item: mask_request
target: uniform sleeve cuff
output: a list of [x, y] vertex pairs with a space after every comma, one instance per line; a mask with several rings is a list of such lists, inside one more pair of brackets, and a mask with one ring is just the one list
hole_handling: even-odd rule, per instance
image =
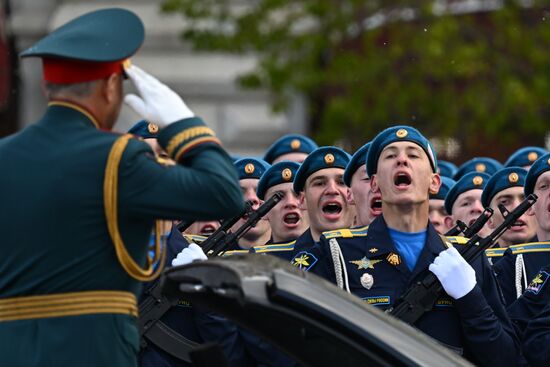
[[483, 294], [480, 287], [476, 284], [470, 292], [464, 296], [454, 301], [455, 306], [460, 315], [464, 317], [473, 316], [477, 316], [481, 314], [485, 307], [487, 307], [487, 303]]
[[185, 156], [195, 149], [206, 144], [220, 146], [221, 143], [212, 129], [205, 125], [203, 121], [197, 117], [184, 119], [171, 124], [164, 128], [160, 133], [158, 137], [158, 142], [166, 151], [169, 156], [176, 161], [180, 161]]

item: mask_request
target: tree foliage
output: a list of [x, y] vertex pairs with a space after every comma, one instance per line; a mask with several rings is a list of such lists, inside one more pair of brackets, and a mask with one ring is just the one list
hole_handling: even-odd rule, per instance
[[515, 1], [504, 1], [499, 9], [459, 13], [437, 8], [445, 1], [353, 0], [254, 0], [241, 2], [225, 0], [164, 0], [163, 10], [181, 13], [187, 20], [182, 36], [197, 49], [256, 54], [260, 60], [257, 69], [239, 78], [240, 85], [250, 88], [265, 88], [272, 92], [275, 110], [284, 109], [297, 92], [307, 96], [309, 116], [313, 134], [320, 143], [331, 143], [338, 139], [350, 147], [357, 148], [386, 126], [401, 122], [415, 125], [430, 136], [455, 137], [469, 154], [485, 154], [503, 157], [519, 146], [526, 144], [543, 144], [543, 135], [549, 131], [550, 111], [548, 105], [550, 86], [550, 8], [547, 1], [531, 1], [528, 6], [521, 6]]

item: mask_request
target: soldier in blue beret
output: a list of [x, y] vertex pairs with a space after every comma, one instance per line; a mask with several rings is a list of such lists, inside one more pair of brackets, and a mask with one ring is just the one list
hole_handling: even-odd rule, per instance
[[441, 297], [432, 310], [425, 313], [414, 326], [479, 365], [515, 365], [519, 352], [518, 343], [511, 323], [502, 305], [497, 285], [486, 257], [481, 257], [470, 266], [453, 246], [467, 241], [463, 238], [449, 237], [442, 239], [428, 219], [429, 193], [438, 191], [441, 183], [437, 168], [437, 160], [429, 141], [417, 130], [408, 126], [396, 126], [383, 131], [373, 140], [367, 156], [367, 169], [373, 190], [381, 192], [383, 209], [382, 215], [378, 217], [364, 231], [342, 230], [324, 232], [317, 247], [309, 248], [309, 254], [294, 258], [294, 263], [335, 283], [340, 287], [383, 310], [392, 307], [414, 279], [429, 268], [439, 280], [447, 294]]
[[504, 165], [505, 167], [516, 166], [522, 167], [528, 170], [535, 161], [540, 157], [548, 153], [545, 149], [538, 147], [534, 146], [522, 147], [524, 148], [519, 149], [510, 156]]
[[476, 157], [462, 164], [458, 169], [453, 178], [455, 181], [459, 181], [461, 177], [468, 173], [472, 172], [485, 173], [490, 176], [502, 168], [503, 168], [502, 164], [494, 159], [486, 157]]
[[[429, 219], [438, 233], [443, 234], [453, 227], [448, 224], [453, 221], [451, 217], [448, 213], [445, 208], [445, 199], [452, 186], [457, 182], [448, 177], [442, 176], [441, 179], [441, 185], [438, 192], [434, 194], [430, 193], [429, 200]], [[450, 218], [450, 220], [446, 218]]]
[[[506, 167], [496, 172], [489, 180], [482, 193], [481, 200], [483, 207], [491, 207], [494, 211], [494, 213], [487, 223], [488, 227], [492, 230], [496, 229], [505, 219], [499, 209], [499, 204], [503, 205], [508, 211], [514, 210], [525, 198], [523, 186], [527, 175], [527, 171], [520, 167]], [[529, 242], [535, 236], [537, 224], [532, 215], [525, 213], [505, 232], [501, 236], [498, 243], [500, 247], [506, 247], [516, 244]]]
[[[2, 209], [0, 217], [2, 235], [0, 267], [2, 271], [0, 294], [3, 304], [0, 316], [0, 365], [5, 366], [136, 366], [139, 337], [136, 326], [137, 308], [136, 298], [141, 288], [140, 282], [151, 280], [162, 270], [165, 257], [159, 240], [155, 241], [154, 257], [148, 257], [149, 237], [156, 220], [227, 218], [239, 214], [244, 205], [232, 164], [213, 132], [186, 105], [176, 93], [136, 66], [128, 66], [128, 58], [133, 55], [143, 42], [144, 30], [141, 20], [132, 12], [119, 8], [100, 10], [85, 14], [59, 28], [22, 53], [22, 57], [41, 57], [48, 107], [41, 120], [22, 131], [0, 141], [0, 165], [8, 179], [0, 182]], [[144, 119], [160, 125], [159, 143], [178, 164], [170, 167], [159, 165], [149, 145], [129, 135], [110, 133], [121, 108], [125, 74], [136, 86], [139, 94], [124, 98]], [[28, 224], [40, 235], [40, 241], [29, 235]]]
[[298, 163], [289, 161], [282, 161], [276, 163], [267, 170], [260, 179], [257, 190], [258, 197], [262, 200], [266, 200], [276, 192], [280, 192], [284, 194], [283, 199], [266, 215], [269, 221], [272, 231], [272, 240], [269, 244], [279, 244], [288, 243], [293, 241], [306, 231], [309, 226], [309, 221], [306, 208], [300, 202], [299, 196], [294, 192], [293, 185], [293, 181], [300, 166]]
[[282, 137], [275, 141], [268, 149], [265, 154], [263, 159], [268, 163], [273, 164], [285, 160], [301, 163], [304, 161], [308, 154], [318, 148], [317, 144], [312, 140], [304, 135], [294, 134], [290, 134]]
[[301, 205], [307, 208], [310, 224], [310, 228], [297, 240], [296, 250], [314, 245], [319, 239], [320, 235], [324, 231], [340, 228], [348, 228], [352, 225], [355, 214], [355, 208], [348, 202], [349, 190], [344, 183], [343, 178], [344, 171], [351, 157], [342, 149], [331, 146], [325, 146], [315, 150], [305, 159], [298, 170], [293, 183], [294, 191], [300, 194]]
[[458, 170], [457, 166], [456, 165], [452, 163], [447, 161], [439, 160], [438, 162], [438, 166], [439, 172], [442, 177], [447, 177], [452, 179], [455, 175]]
[[[234, 163], [239, 179], [239, 184], [245, 200], [253, 202], [252, 209], [255, 210], [264, 202], [257, 196], [257, 189], [261, 176], [269, 169], [270, 165], [266, 162], [260, 159], [252, 158], [242, 158]], [[248, 251], [251, 247], [261, 245], [267, 244], [271, 237], [271, 229], [268, 218], [264, 217], [259, 221], [257, 225], [249, 230], [238, 242], [238, 248], [230, 249], [239, 251], [243, 250]], [[247, 220], [243, 218], [238, 221], [232, 229], [235, 230], [241, 226]]]
[[[458, 219], [469, 226], [473, 224], [477, 218], [481, 215], [484, 210], [481, 200], [482, 192], [490, 178], [489, 174], [474, 172], [470, 172], [465, 175], [452, 186], [445, 198], [445, 208], [451, 217], [450, 219], [446, 219], [446, 225], [450, 228], [456, 224]], [[490, 233], [487, 223], [478, 233], [483, 237]]]
[[354, 223], [354, 227], [364, 227], [369, 225], [377, 216], [381, 215], [382, 210], [381, 193], [371, 190], [370, 179], [366, 172], [366, 155], [370, 147], [371, 143], [369, 142], [356, 151], [348, 164], [344, 173], [344, 182], [350, 189], [350, 196], [348, 200], [356, 206], [356, 218]]
[[[550, 263], [550, 210], [550, 154], [546, 154], [538, 159], [529, 170], [525, 178], [524, 195], [536, 194], [538, 199], [527, 214], [535, 217], [537, 222], [536, 237], [529, 242], [510, 246], [499, 261], [495, 264], [494, 268], [505, 298], [507, 306], [523, 294], [529, 283], [537, 274], [540, 268]], [[515, 314], [514, 319], [523, 317], [520, 312]], [[535, 315], [531, 314], [526, 319]]]

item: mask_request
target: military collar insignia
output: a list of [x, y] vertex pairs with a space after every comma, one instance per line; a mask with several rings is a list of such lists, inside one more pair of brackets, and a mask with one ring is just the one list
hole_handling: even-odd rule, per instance
[[391, 252], [386, 258], [389, 263], [394, 266], [397, 266], [401, 264], [401, 259], [399, 255], [395, 253]]
[[374, 269], [374, 265], [382, 261], [383, 260], [371, 260], [366, 257], [361, 258], [363, 259], [348, 261], [351, 263], [359, 267], [358, 268], [357, 270], [366, 269]]
[[535, 294], [535, 295], [540, 293], [548, 279], [550, 275], [550, 274], [545, 271], [540, 271], [531, 282], [529, 285], [525, 290], [526, 292], [530, 292]]
[[365, 273], [361, 276], [360, 281], [361, 285], [365, 288], [367, 289], [371, 289], [373, 285], [374, 281], [374, 280], [372, 275], [368, 273]]
[[369, 252], [374, 254], [375, 253], [379, 250], [376, 248], [371, 248], [370, 250], [369, 248]]
[[291, 264], [296, 267], [305, 271], [307, 271], [318, 261], [317, 257], [310, 253], [305, 251], [302, 251], [295, 255], [293, 259], [291, 260]]

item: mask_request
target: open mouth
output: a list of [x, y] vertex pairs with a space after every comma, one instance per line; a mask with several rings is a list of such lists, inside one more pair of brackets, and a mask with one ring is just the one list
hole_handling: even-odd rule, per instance
[[331, 215], [335, 215], [339, 214], [342, 210], [342, 206], [338, 203], [330, 202], [332, 203], [327, 203], [323, 205], [322, 209], [323, 213]]
[[208, 224], [204, 226], [200, 229], [200, 234], [204, 236], [208, 236], [215, 232], [216, 228], [213, 226], [209, 224]]
[[519, 219], [509, 228], [513, 231], [521, 231], [526, 225], [526, 224], [523, 220]]
[[372, 214], [375, 215], [380, 215], [382, 211], [382, 203], [381, 198], [380, 196], [376, 196], [372, 198], [370, 202], [370, 209]]
[[409, 174], [408, 174], [404, 172], [398, 172], [394, 177], [394, 185], [400, 188], [406, 188], [412, 183], [412, 179]]
[[283, 218], [284, 223], [287, 225], [292, 226], [296, 225], [299, 221], [300, 220], [300, 216], [296, 213], [287, 213]]

